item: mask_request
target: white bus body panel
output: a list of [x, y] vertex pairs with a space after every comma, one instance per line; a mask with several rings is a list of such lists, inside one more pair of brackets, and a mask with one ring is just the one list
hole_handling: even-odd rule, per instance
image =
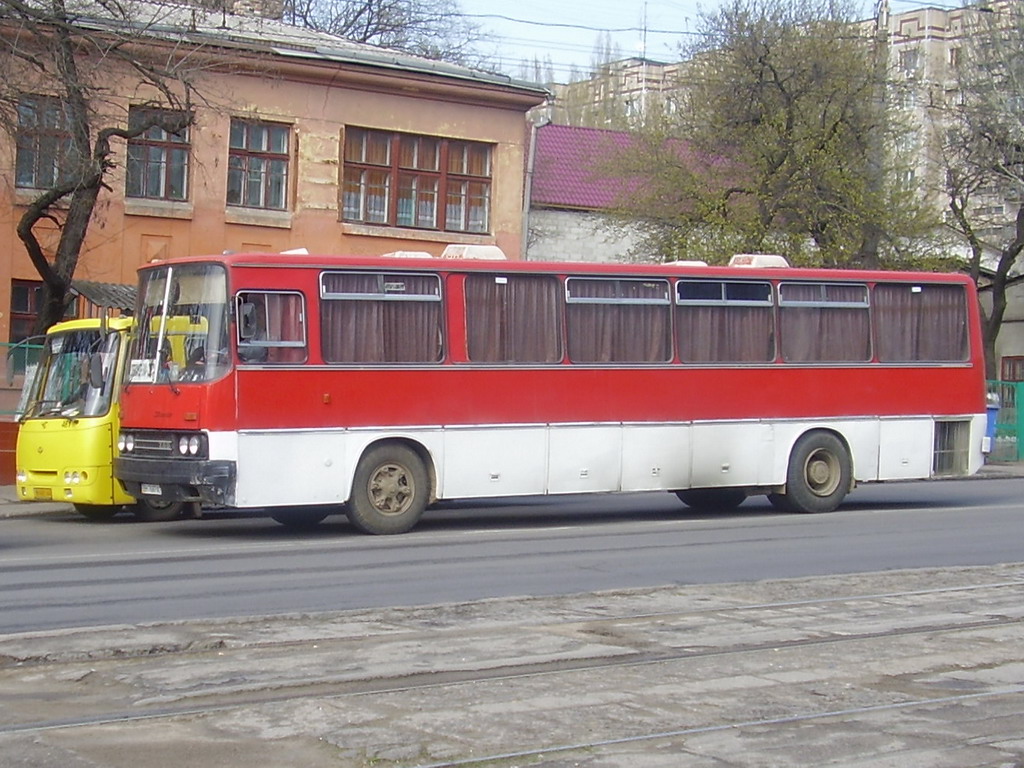
[[[895, 480], [928, 477], [931, 471], [935, 420], [931, 418], [895, 418], [880, 420], [880, 444], [878, 454], [878, 480]], [[929, 450], [921, 450], [924, 445]]]
[[759, 422], [712, 423], [699, 423], [692, 426], [692, 463], [691, 486], [696, 488], [729, 486], [754, 486], [772, 482], [773, 429], [771, 424]]
[[446, 498], [465, 498], [544, 494], [547, 474], [547, 427], [543, 425], [519, 427], [451, 428], [445, 430], [443, 463], [436, 470], [441, 481], [437, 494]]
[[687, 424], [655, 425], [628, 424], [623, 426], [622, 439], [622, 454], [621, 489], [640, 491], [671, 490], [691, 487], [691, 426]]
[[[410, 427], [387, 431], [376, 429], [273, 430], [210, 434], [211, 457], [238, 461], [235, 507], [344, 503], [349, 498], [353, 473], [359, 459], [369, 445], [380, 440], [406, 440], [421, 445], [433, 464], [436, 497], [465, 498], [622, 491], [645, 491], [711, 487], [779, 488], [785, 483], [791, 451], [801, 435], [815, 429], [834, 431], [849, 447], [856, 482], [929, 478], [932, 473], [937, 420], [931, 416], [904, 418], [711, 423], [503, 425], [463, 427]], [[969, 473], [977, 472], [983, 461], [981, 447], [986, 427], [985, 413], [954, 418], [971, 422], [967, 463]]]
[[553, 494], [617, 491], [621, 488], [622, 444], [622, 427], [617, 425], [567, 425], [548, 428], [549, 456], [546, 487], [548, 493]]

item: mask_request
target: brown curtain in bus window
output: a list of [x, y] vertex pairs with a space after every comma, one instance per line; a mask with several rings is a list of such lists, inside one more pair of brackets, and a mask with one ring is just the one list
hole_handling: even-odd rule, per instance
[[877, 354], [881, 362], [951, 362], [967, 360], [968, 342], [966, 298], [963, 287], [958, 285], [877, 284], [873, 292], [873, 311], [876, 327]]
[[[304, 339], [302, 324], [302, 297], [296, 294], [265, 294], [267, 305], [267, 313], [270, 326], [267, 330], [267, 341], [302, 343]], [[306, 358], [305, 345], [293, 347], [269, 347], [267, 358], [267, 363], [288, 363], [303, 362]]]
[[[339, 274], [323, 276], [326, 293], [366, 294], [367, 299], [326, 299], [322, 302], [323, 332], [323, 354], [327, 362], [358, 363], [435, 362], [441, 358], [441, 301], [435, 300], [380, 298], [379, 275]], [[404, 296], [436, 295], [437, 278], [433, 276], [404, 275], [394, 280], [404, 285]]]
[[468, 275], [465, 283], [468, 357], [472, 362], [499, 362], [552, 363], [561, 361], [560, 284], [557, 278], [522, 276]]
[[684, 362], [771, 362], [774, 358], [772, 307], [726, 306], [697, 306], [679, 305], [676, 310], [679, 357]]
[[[863, 362], [870, 360], [870, 324], [867, 306], [795, 306], [783, 304], [780, 308], [780, 334], [783, 359], [788, 362]], [[784, 284], [782, 296], [785, 301], [859, 301], [864, 299], [865, 287], [857, 285], [845, 286], [828, 285], [823, 299], [820, 284]]]
[[[670, 359], [670, 308], [668, 304], [656, 305], [628, 304], [620, 300], [613, 303], [570, 303], [567, 308], [569, 353], [570, 359], [577, 362], [664, 362]], [[576, 298], [618, 298], [618, 283], [613, 280], [573, 280], [570, 294]]]

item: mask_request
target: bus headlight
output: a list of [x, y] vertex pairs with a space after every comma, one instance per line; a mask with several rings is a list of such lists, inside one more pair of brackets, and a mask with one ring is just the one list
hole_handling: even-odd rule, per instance
[[201, 444], [200, 438], [195, 435], [190, 436], [180, 436], [178, 443], [178, 449], [180, 454], [184, 456], [189, 455], [195, 456], [199, 453]]
[[123, 433], [119, 435], [118, 442], [118, 450], [122, 453], [129, 453], [133, 451], [135, 446], [134, 436], [130, 433]]

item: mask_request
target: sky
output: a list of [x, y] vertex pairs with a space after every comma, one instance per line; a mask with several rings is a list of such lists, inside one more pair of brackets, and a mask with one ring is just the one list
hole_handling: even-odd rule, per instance
[[[521, 61], [537, 59], [543, 62], [550, 58], [556, 82], [567, 82], [574, 66], [583, 73], [589, 69], [595, 57], [595, 49], [604, 31], [608, 31], [622, 58], [645, 55], [650, 60], [669, 62], [681, 59], [680, 44], [693, 36], [698, 28], [697, 20], [699, 11], [714, 11], [721, 0], [547, 0], [458, 0], [464, 15], [494, 37], [494, 41], [481, 48], [493, 56], [498, 69], [514, 76], [521, 76]], [[895, 12], [924, 6], [953, 7], [961, 5], [959, 0], [928, 2], [924, 0], [890, 0], [891, 9]], [[859, 0], [865, 19], [874, 13], [874, 0]]]

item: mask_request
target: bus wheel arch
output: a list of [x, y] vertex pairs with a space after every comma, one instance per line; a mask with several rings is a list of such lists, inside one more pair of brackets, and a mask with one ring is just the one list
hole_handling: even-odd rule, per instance
[[362, 532], [373, 534], [396, 534], [408, 531], [417, 523], [426, 507], [433, 502], [436, 473], [427, 451], [419, 444], [413, 441], [389, 439], [369, 444], [358, 460], [353, 477], [346, 513], [351, 523]]
[[770, 494], [769, 499], [776, 508], [803, 513], [814, 513], [829, 512], [837, 508], [853, 485], [853, 462], [850, 447], [841, 434], [829, 429], [814, 429], [802, 434], [794, 443], [790, 451], [787, 466], [785, 494]]

